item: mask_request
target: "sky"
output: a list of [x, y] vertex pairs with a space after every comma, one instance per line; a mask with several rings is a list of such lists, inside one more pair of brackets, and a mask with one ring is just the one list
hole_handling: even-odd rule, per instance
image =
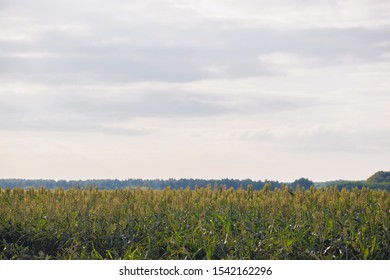
[[0, 0], [0, 178], [63, 179], [126, 178], [199, 178], [214, 179], [227, 178], [290, 181], [303, 177], [316, 181], [342, 179], [363, 180], [378, 170], [390, 170], [390, 2], [386, 0], [255, 0], [141, 0]]

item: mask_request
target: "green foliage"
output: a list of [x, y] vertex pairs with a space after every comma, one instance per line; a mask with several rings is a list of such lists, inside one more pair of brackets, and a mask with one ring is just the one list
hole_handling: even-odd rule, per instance
[[0, 259], [390, 259], [390, 194], [385, 191], [375, 191], [365, 188], [340, 191], [336, 188], [310, 189], [297, 188], [294, 192], [286, 186], [272, 191], [270, 186], [258, 192], [251, 187], [236, 189], [210, 185], [206, 188], [166, 189], [162, 190], [142, 189], [130, 189], [102, 191], [95, 188], [83, 189], [4, 189], [0, 190]]
[[365, 181], [349, 181], [340, 180], [336, 181], [324, 182], [315, 184], [316, 187], [320, 188], [331, 187], [335, 187], [340, 190], [344, 189], [351, 190], [355, 188], [361, 189], [365, 187], [370, 189], [373, 190], [385, 190], [389, 192], [390, 192], [390, 183], [382, 182], [384, 183], [369, 183]]
[[290, 185], [292, 186], [294, 190], [299, 186], [305, 189], [310, 189], [310, 187], [314, 186], [314, 182], [306, 178], [301, 178], [296, 180]]
[[351, 190], [355, 188], [361, 189], [365, 187], [374, 190], [385, 190], [390, 192], [390, 172], [378, 171], [367, 179], [366, 181], [353, 181], [341, 180], [325, 182], [320, 183], [316, 183], [315, 186], [321, 188], [333, 186], [337, 187], [340, 190], [344, 188]]
[[367, 181], [369, 183], [390, 183], [390, 171], [388, 172], [381, 171], [377, 172], [368, 178]]
[[273, 189], [281, 186], [282, 184], [277, 181], [255, 181], [248, 179], [241, 180], [235, 179], [206, 180], [204, 179], [170, 179], [166, 180], [156, 179], [151, 180], [135, 179], [120, 180], [114, 179], [75, 180], [61, 180], [57, 181], [53, 180], [41, 180], [19, 179], [0, 179], [0, 187], [7, 188], [23, 188], [23, 189], [44, 187], [49, 189], [62, 188], [66, 189], [73, 188], [89, 189], [92, 186], [99, 186], [99, 189], [121, 189], [130, 187], [137, 188], [141, 186], [146, 186], [153, 189], [163, 189], [169, 186], [173, 189], [179, 189], [182, 187], [189, 187], [194, 190], [198, 186], [216, 185], [221, 186], [223, 185], [237, 189], [241, 186], [253, 185], [254, 190], [259, 190], [263, 188], [265, 184], [271, 184], [272, 188]]

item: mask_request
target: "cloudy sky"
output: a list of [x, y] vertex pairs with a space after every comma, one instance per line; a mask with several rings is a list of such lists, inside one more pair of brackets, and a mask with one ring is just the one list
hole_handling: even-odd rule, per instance
[[44, 178], [67, 179], [107, 178], [243, 178], [291, 181], [302, 176], [317, 181], [339, 179], [365, 179], [377, 170], [390, 170], [390, 2], [386, 0], [240, 0], [55, 0], [0, 0], [0, 178]]

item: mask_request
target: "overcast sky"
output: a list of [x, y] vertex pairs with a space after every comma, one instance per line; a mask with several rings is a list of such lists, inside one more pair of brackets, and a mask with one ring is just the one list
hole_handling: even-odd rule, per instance
[[244, 178], [289, 181], [302, 177], [318, 181], [338, 179], [365, 179], [377, 170], [390, 170], [390, 2], [386, 0], [239, 0], [65, 0], [0, 0], [0, 178], [43, 178], [66, 179], [107, 178]]

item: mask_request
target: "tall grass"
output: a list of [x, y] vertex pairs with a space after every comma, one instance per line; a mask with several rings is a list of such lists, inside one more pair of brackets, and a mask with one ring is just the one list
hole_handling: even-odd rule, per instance
[[385, 191], [372, 191], [365, 188], [339, 191], [335, 188], [302, 190], [298, 188], [294, 193], [287, 188], [271, 191], [267, 188], [261, 191], [255, 191], [251, 188], [235, 190], [219, 186], [205, 188], [172, 190], [131, 189], [102, 191], [92, 188], [87, 190], [71, 189], [66, 191], [62, 189], [48, 190], [44, 188], [24, 190], [20, 189], [0, 189], [0, 259], [390, 259], [390, 194]]

